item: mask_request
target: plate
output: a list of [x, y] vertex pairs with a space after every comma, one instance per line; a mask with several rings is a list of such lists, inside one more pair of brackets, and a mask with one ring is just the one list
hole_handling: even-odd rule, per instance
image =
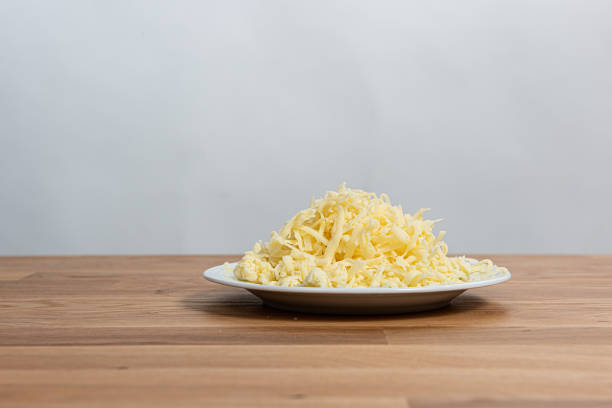
[[274, 286], [251, 283], [238, 280], [231, 272], [237, 263], [231, 263], [228, 271], [223, 264], [206, 270], [203, 274], [207, 280], [224, 285], [246, 289], [262, 300], [264, 304], [274, 308], [297, 312], [327, 314], [344, 314], [361, 315], [394, 314], [416, 312], [438, 309], [447, 305], [455, 298], [468, 289], [483, 287], [505, 282], [510, 279], [511, 274], [498, 268], [494, 276], [488, 279], [457, 284], [402, 288], [331, 288]]

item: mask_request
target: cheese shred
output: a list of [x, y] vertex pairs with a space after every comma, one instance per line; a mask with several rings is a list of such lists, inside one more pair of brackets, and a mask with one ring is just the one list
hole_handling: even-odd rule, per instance
[[327, 288], [398, 288], [460, 283], [485, 279], [499, 273], [508, 273], [505, 268], [495, 266], [490, 260], [475, 261], [462, 256], [447, 257], [448, 246], [442, 240], [446, 232], [441, 232], [436, 236], [432, 231], [435, 223], [441, 220], [423, 220], [424, 209], [417, 211], [414, 215], [404, 214], [401, 206], [392, 206], [388, 196], [347, 188], [344, 183], [335, 191], [327, 192], [324, 197], [311, 202], [310, 207], [298, 213], [277, 232], [272, 232], [270, 241], [266, 243], [258, 242], [243, 257], [234, 269], [234, 275], [240, 280], [266, 285], [289, 286], [305, 286]]

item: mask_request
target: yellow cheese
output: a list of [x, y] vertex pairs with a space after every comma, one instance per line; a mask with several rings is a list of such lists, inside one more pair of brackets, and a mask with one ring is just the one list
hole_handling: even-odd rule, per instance
[[252, 251], [247, 251], [234, 270], [235, 276], [240, 280], [267, 285], [294, 286], [308, 286], [330, 288], [355, 288], [378, 287], [397, 288], [458, 283], [483, 279], [499, 272], [508, 273], [505, 268], [497, 267], [489, 259], [473, 263], [464, 257], [447, 257], [447, 245], [442, 241], [445, 231], [436, 236], [432, 232], [434, 224], [439, 220], [423, 220], [424, 208], [413, 215], [404, 214], [400, 206], [392, 206], [387, 195], [370, 193], [361, 190], [347, 189], [344, 184], [336, 191], [330, 191], [323, 198], [312, 201], [310, 207], [300, 212], [287, 222], [279, 232], [272, 232], [270, 241], [264, 244], [260, 242], [256, 243]]

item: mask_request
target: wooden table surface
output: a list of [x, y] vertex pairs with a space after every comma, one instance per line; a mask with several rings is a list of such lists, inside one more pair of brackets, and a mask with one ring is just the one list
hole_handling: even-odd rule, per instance
[[612, 407], [612, 256], [534, 256], [500, 255], [491, 257], [513, 273], [512, 281], [496, 286], [468, 291], [443, 310], [409, 315], [370, 317], [317, 316], [278, 311], [264, 306], [248, 292], [210, 283], [201, 277], [203, 269], [238, 257], [229, 256], [45, 257], [0, 257], [0, 407], [189, 407], [193, 406], [332, 407]]

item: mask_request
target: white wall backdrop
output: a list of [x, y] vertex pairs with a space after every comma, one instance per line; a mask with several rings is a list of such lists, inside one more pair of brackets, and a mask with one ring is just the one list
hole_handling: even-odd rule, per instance
[[430, 216], [442, 218], [452, 252], [612, 252], [612, 1], [509, 0], [419, 1], [43, 1], [3, 0], [0, 6], [0, 254], [234, 253], [244, 251], [318, 196], [345, 180], [352, 186], [387, 194], [409, 211], [431, 206]]

